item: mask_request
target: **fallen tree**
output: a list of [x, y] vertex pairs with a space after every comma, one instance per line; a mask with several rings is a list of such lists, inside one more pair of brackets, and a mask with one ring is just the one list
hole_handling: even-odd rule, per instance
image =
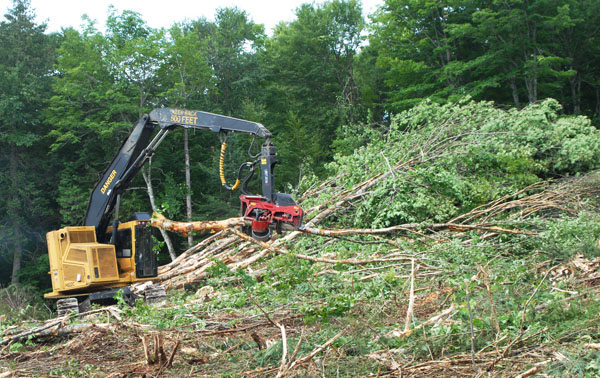
[[[170, 220], [159, 214], [153, 215], [152, 226], [183, 234], [196, 231], [204, 231], [219, 232], [186, 251], [173, 262], [159, 268], [159, 275], [157, 279], [168, 287], [181, 287], [202, 280], [206, 275], [206, 271], [219, 260], [234, 270], [247, 268], [259, 259], [271, 253], [288, 254], [299, 259], [332, 264], [339, 263], [357, 265], [397, 261], [411, 261], [408, 257], [393, 257], [374, 259], [338, 259], [315, 257], [297, 253], [292, 253], [283, 247], [286, 243], [302, 234], [330, 238], [338, 238], [348, 236], [374, 236], [387, 235], [392, 237], [384, 240], [376, 239], [372, 241], [398, 246], [397, 238], [414, 238], [422, 242], [440, 241], [449, 238], [448, 233], [463, 234], [473, 231], [479, 233], [481, 238], [487, 239], [502, 234], [537, 236], [540, 231], [509, 228], [502, 225], [519, 223], [531, 229], [527, 222], [511, 219], [511, 214], [519, 216], [532, 216], [536, 213], [554, 211], [573, 213], [579, 197], [585, 193], [589, 195], [600, 191], [600, 189], [589, 185], [584, 177], [553, 186], [548, 183], [540, 183], [476, 208], [446, 223], [421, 224], [415, 223], [399, 225], [376, 229], [362, 229], [358, 228], [340, 229], [318, 228], [313, 225], [326, 218], [322, 213], [331, 213], [329, 208], [322, 209], [307, 225], [296, 231], [269, 242], [258, 242], [235, 228], [249, 223], [241, 218], [232, 218], [215, 222], [181, 222]], [[498, 225], [491, 219], [500, 215], [505, 216]], [[533, 194], [521, 197], [527, 191], [534, 191]], [[344, 197], [340, 203], [349, 201]], [[468, 225], [467, 221], [475, 222]]]
[[186, 236], [192, 232], [200, 232], [211, 231], [213, 232], [233, 227], [247, 225], [252, 223], [241, 217], [217, 221], [207, 221], [185, 222], [176, 222], [165, 218], [162, 214], [154, 213], [151, 221], [151, 225], [160, 229], [182, 234]]

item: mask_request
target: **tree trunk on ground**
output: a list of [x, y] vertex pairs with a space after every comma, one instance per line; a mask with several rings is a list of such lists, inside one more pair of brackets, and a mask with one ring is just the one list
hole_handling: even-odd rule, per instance
[[216, 231], [224, 230], [232, 227], [245, 226], [250, 224], [250, 222], [241, 217], [231, 218], [218, 221], [204, 221], [184, 222], [180, 222], [167, 219], [162, 214], [154, 213], [151, 225], [162, 230], [167, 230], [178, 233], [187, 234], [193, 232]]
[[[142, 170], [142, 174], [147, 187], [147, 191], [151, 204], [153, 212], [157, 211], [155, 200], [153, 192], [153, 188], [151, 182], [151, 172], [150, 174], [151, 166], [151, 162], [149, 162], [148, 167], [148, 174]], [[160, 229], [160, 232], [167, 246], [168, 250], [170, 256], [172, 261], [175, 260], [176, 256], [172, 242], [169, 236], [165, 230]]]
[[[189, 223], [192, 219], [192, 213], [191, 190], [191, 177], [190, 168], [189, 145], [189, 140], [188, 131], [187, 127], [184, 131], [184, 144], [185, 166], [185, 175], [187, 192], [186, 197], [186, 210], [187, 220]], [[187, 238], [188, 242], [188, 248], [192, 247], [193, 243], [193, 237], [190, 233]], [[156, 211], [154, 207], [152, 211]]]

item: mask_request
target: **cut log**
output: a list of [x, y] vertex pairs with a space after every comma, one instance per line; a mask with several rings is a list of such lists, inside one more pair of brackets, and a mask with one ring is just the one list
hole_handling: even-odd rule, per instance
[[251, 224], [252, 223], [241, 217], [233, 218], [217, 221], [206, 221], [184, 222], [179, 222], [170, 220], [164, 217], [162, 214], [154, 213], [152, 218], [151, 225], [157, 228], [173, 232], [180, 233], [186, 236], [191, 232], [218, 231], [233, 227], [242, 226]]

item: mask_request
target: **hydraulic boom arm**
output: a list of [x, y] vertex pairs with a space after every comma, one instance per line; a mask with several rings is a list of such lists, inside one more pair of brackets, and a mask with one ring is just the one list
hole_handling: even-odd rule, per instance
[[[271, 134], [262, 124], [230, 117], [199, 111], [161, 108], [153, 110], [138, 121], [130, 135], [125, 141], [91, 194], [84, 222], [85, 226], [95, 226], [99, 241], [105, 242], [107, 228], [113, 211], [117, 212], [115, 219], [118, 215], [118, 207], [120, 196], [134, 177], [170, 131], [177, 127], [191, 128], [211, 131], [216, 133], [241, 132], [252, 134], [266, 139], [261, 150], [260, 162], [263, 191], [263, 199], [268, 203], [276, 203], [278, 193], [274, 193], [273, 182], [273, 168], [276, 163], [275, 148], [270, 141]], [[281, 198], [287, 200], [285, 204], [290, 204], [288, 195], [279, 194]], [[151, 137], [157, 125], [160, 129], [157, 134]], [[253, 169], [254, 164], [246, 163]], [[295, 226], [299, 226], [299, 221], [295, 221]]]

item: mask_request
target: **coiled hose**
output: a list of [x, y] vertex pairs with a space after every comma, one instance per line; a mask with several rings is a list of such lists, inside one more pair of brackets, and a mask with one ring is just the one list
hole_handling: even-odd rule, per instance
[[227, 141], [225, 140], [222, 142], [220, 154], [219, 171], [220, 178], [222, 186], [226, 189], [230, 191], [236, 190], [239, 186], [241, 182], [238, 176], [233, 186], [231, 187], [226, 184], [226, 182], [224, 170], [225, 154], [227, 145]]

